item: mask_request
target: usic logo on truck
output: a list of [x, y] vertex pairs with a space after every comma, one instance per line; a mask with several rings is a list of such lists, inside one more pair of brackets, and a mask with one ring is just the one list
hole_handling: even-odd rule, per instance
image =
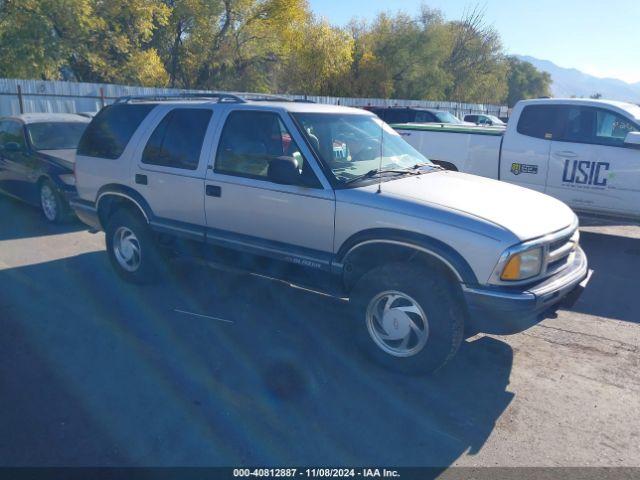
[[591, 185], [603, 187], [607, 185], [607, 178], [602, 178], [603, 171], [608, 171], [611, 165], [607, 162], [597, 162], [572, 160], [565, 160], [563, 175], [563, 183], [574, 183], [580, 185]]

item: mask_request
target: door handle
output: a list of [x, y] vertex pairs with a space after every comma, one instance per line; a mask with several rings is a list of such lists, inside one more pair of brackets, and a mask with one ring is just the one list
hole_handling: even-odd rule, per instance
[[138, 184], [143, 185], [147, 185], [148, 183], [148, 179], [146, 175], [140, 174], [136, 174], [135, 177], [135, 183]]
[[574, 158], [578, 156], [575, 152], [569, 151], [562, 151], [558, 152], [555, 152], [554, 155], [564, 158]]
[[221, 197], [221, 188], [220, 186], [212, 185], [207, 185], [206, 188], [206, 194], [207, 196], [216, 197]]

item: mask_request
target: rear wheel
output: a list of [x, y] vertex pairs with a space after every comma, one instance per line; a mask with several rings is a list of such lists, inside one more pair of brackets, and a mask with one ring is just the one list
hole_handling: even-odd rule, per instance
[[124, 279], [133, 283], [149, 283], [156, 277], [161, 259], [153, 234], [144, 219], [127, 209], [123, 209], [115, 212], [109, 220], [105, 232], [106, 236], [107, 252], [112, 265], [118, 274]]
[[452, 284], [444, 274], [411, 264], [395, 263], [378, 267], [363, 276], [355, 287], [352, 296], [358, 342], [367, 355], [383, 365], [411, 373], [430, 373], [440, 368], [455, 355], [462, 341], [465, 312]]

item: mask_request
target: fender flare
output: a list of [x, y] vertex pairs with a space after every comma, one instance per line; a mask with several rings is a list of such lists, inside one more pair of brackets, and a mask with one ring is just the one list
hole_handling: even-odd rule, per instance
[[377, 243], [401, 246], [416, 250], [435, 258], [451, 270], [460, 283], [469, 284], [477, 284], [478, 280], [474, 272], [462, 255], [453, 248], [439, 240], [422, 234], [393, 229], [369, 229], [357, 233], [348, 238], [341, 246], [336, 255], [336, 261], [342, 264], [348, 261], [348, 256], [363, 246]]
[[147, 222], [150, 223], [155, 217], [149, 205], [142, 195], [132, 188], [119, 184], [107, 184], [100, 188], [96, 196], [95, 208], [99, 213], [100, 203], [101, 199], [108, 196], [117, 196], [127, 199], [136, 205]]

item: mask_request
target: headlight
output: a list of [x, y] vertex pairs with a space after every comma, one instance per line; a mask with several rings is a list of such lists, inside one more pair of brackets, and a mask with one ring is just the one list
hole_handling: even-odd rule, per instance
[[541, 273], [543, 253], [541, 247], [537, 247], [523, 252], [512, 255], [507, 262], [501, 274], [501, 280], [506, 281], [513, 281], [524, 280], [536, 276]]
[[75, 176], [72, 174], [61, 174], [63, 175], [59, 175], [60, 180], [66, 184], [71, 186], [75, 185]]

